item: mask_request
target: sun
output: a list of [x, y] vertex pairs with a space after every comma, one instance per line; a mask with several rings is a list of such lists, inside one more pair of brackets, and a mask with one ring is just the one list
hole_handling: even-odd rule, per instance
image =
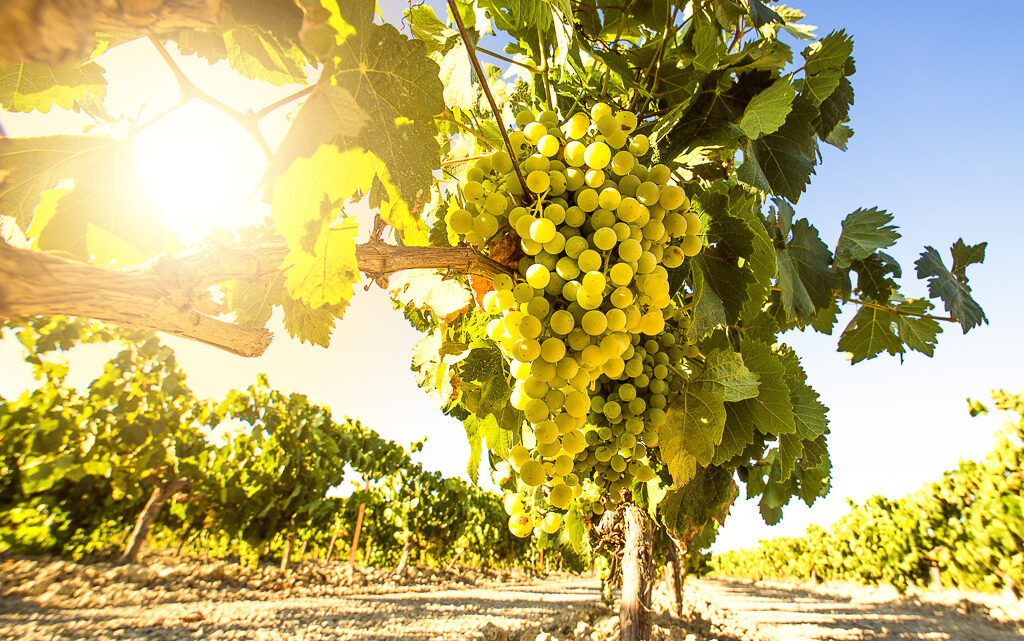
[[237, 122], [208, 105], [195, 101], [171, 113], [138, 134], [135, 143], [135, 153], [143, 178], [165, 216], [169, 226], [179, 233], [181, 240], [187, 244], [197, 242], [213, 227], [236, 228], [260, 223], [267, 207], [254, 198], [259, 180], [266, 166], [266, 159], [257, 143]]

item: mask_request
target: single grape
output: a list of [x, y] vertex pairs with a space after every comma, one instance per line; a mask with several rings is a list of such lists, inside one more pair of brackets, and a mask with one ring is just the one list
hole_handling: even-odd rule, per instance
[[621, 200], [621, 196], [617, 188], [610, 187], [601, 190], [599, 194], [599, 208], [610, 210], [615, 210]]
[[611, 159], [611, 152], [609, 146], [602, 142], [594, 142], [587, 146], [585, 153], [585, 160], [587, 165], [593, 169], [604, 169], [609, 163]]
[[629, 143], [629, 151], [636, 157], [641, 157], [647, 154], [650, 148], [650, 143], [648, 137], [642, 134], [638, 134], [631, 139]]
[[524, 134], [529, 141], [535, 145], [542, 137], [548, 133], [547, 126], [539, 122], [536, 121], [529, 123], [522, 128]]
[[625, 176], [629, 174], [635, 162], [634, 156], [628, 151], [623, 150], [616, 153], [613, 157], [611, 163], [612, 171], [619, 176]]
[[473, 216], [467, 209], [458, 209], [449, 213], [447, 219], [450, 230], [458, 234], [467, 234], [473, 227]]
[[702, 243], [699, 237], [694, 235], [686, 235], [683, 239], [680, 247], [684, 255], [688, 257], [696, 256], [700, 251], [702, 247]]
[[558, 138], [550, 134], [544, 134], [537, 142], [537, 150], [543, 155], [549, 158], [554, 157], [558, 152], [561, 146]]
[[527, 175], [526, 180], [527, 188], [531, 191], [538, 194], [542, 193], [548, 189], [550, 185], [550, 177], [546, 171], [538, 170], [534, 170]]

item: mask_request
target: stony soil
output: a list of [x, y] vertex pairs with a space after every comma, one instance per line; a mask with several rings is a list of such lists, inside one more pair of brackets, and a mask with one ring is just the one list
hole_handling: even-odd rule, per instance
[[[409, 577], [397, 581], [388, 570], [351, 570], [344, 564], [307, 563], [287, 574], [270, 567], [247, 569], [234, 564], [150, 558], [148, 566], [118, 566], [0, 557], [0, 640], [39, 641], [149, 639], [243, 639], [256, 641], [313, 640], [608, 641], [618, 638], [618, 615], [599, 601], [599, 582], [592, 578], [554, 575], [542, 579], [521, 574], [472, 571], [443, 572], [413, 567]], [[670, 616], [663, 586], [656, 589], [653, 641], [779, 641], [932, 639], [1003, 641], [1024, 639], [1024, 606], [1012, 600], [956, 593], [930, 593], [901, 597], [894, 592], [845, 586], [815, 587], [702, 579], [685, 583], [682, 617]]]

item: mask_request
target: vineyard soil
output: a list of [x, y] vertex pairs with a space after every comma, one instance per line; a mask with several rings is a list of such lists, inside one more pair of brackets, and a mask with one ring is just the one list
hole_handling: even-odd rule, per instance
[[922, 640], [933, 639], [964, 641], [1018, 641], [1024, 637], [1024, 606], [1013, 598], [951, 591], [923, 592], [902, 597], [890, 588], [866, 588], [847, 584], [825, 588], [779, 583], [736, 581], [704, 578], [686, 585], [698, 600], [706, 605], [702, 615], [712, 620], [731, 620], [734, 626], [748, 630], [751, 635], [764, 641]]

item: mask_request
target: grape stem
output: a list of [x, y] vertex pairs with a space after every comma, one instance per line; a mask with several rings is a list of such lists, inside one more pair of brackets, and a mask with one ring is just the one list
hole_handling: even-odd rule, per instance
[[168, 66], [178, 83], [184, 100], [196, 98], [214, 107], [240, 124], [255, 140], [269, 161], [273, 153], [258, 127], [258, 119], [255, 114], [245, 114], [234, 109], [197, 87], [180, 68], [157, 37], [149, 34], [148, 39]]
[[[911, 312], [902, 310], [889, 306], [853, 298], [845, 298], [840, 294], [835, 294], [834, 298], [838, 301], [852, 303], [865, 307], [902, 316], [945, 322], [956, 323], [960, 322], [953, 316], [937, 316], [924, 313]], [[781, 292], [782, 288], [778, 286], [771, 287], [771, 290]]]
[[483, 89], [508, 152], [519, 182], [522, 187], [524, 198], [529, 197], [524, 177], [515, 152], [510, 141], [499, 110], [488, 83], [487, 78], [481, 67], [472, 42], [462, 20], [460, 12], [455, 0], [448, 0], [448, 4], [459, 31], [467, 50], [468, 55]]

